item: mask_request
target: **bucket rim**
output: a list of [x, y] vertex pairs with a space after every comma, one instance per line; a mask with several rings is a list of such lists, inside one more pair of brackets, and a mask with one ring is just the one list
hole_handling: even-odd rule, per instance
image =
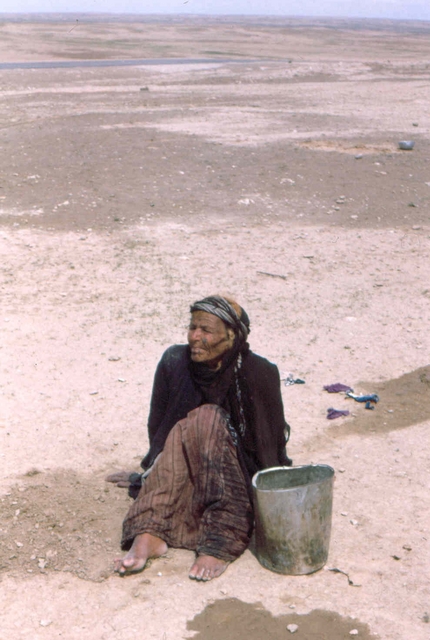
[[290, 491], [292, 488], [278, 489], [272, 489], [268, 488], [266, 489], [257, 487], [257, 480], [259, 476], [267, 474], [271, 472], [279, 471], [281, 470], [290, 471], [294, 470], [320, 467], [330, 470], [331, 474], [323, 480], [316, 480], [297, 485], [293, 489], [302, 486], [308, 486], [314, 484], [318, 484], [335, 476], [335, 470], [330, 465], [321, 463], [322, 464], [311, 464], [292, 466], [284, 466], [270, 467], [256, 472], [252, 478], [252, 487], [257, 491], [262, 492], [285, 491]]

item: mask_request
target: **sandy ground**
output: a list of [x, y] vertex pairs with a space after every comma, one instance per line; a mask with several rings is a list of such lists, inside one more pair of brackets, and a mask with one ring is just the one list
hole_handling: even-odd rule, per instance
[[[85, 23], [0, 22], [2, 61], [162, 57], [214, 57], [212, 64], [0, 71], [0, 244], [1, 256], [0, 499], [1, 639], [133, 640], [138, 636], [163, 640], [194, 637], [202, 640], [288, 638], [287, 624], [298, 624], [297, 638], [342, 640], [355, 629], [359, 638], [429, 640], [429, 474], [430, 371], [428, 326], [430, 293], [430, 139], [429, 24], [290, 22], [274, 24], [209, 22], [169, 23]], [[187, 579], [192, 553], [175, 549], [138, 575], [122, 579], [112, 574], [112, 560], [118, 552], [121, 522], [129, 501], [124, 492], [103, 482], [107, 471], [136, 467], [147, 448], [146, 421], [154, 368], [165, 347], [184, 340], [190, 301], [216, 291], [234, 294], [252, 317], [251, 348], [277, 363], [283, 374], [303, 378], [307, 384], [282, 388], [286, 416], [293, 429], [289, 450], [295, 464], [328, 463], [336, 470], [332, 537], [327, 567], [311, 576], [282, 576], [263, 569], [249, 550], [218, 579], [202, 586]], [[338, 381], [351, 385], [356, 392], [377, 392], [381, 400], [372, 412], [343, 395], [327, 395], [322, 386]], [[350, 417], [327, 421], [327, 408], [349, 409]], [[398, 140], [415, 140], [414, 151], [399, 151]], [[217, 55], [236, 61], [219, 63]]]

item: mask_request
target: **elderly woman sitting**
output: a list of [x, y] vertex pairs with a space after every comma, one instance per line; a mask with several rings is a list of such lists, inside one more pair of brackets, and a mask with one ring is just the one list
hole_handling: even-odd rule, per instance
[[[143, 570], [148, 558], [161, 556], [171, 547], [195, 550], [196, 557], [189, 574], [189, 578], [206, 581], [220, 575], [231, 561], [241, 555], [248, 545], [252, 531], [253, 515], [250, 481], [254, 473], [267, 467], [292, 464], [285, 452], [290, 429], [284, 419], [278, 369], [275, 365], [250, 351], [247, 339], [250, 329], [247, 313], [234, 301], [215, 295], [194, 303], [191, 307], [191, 320], [188, 332], [188, 345], [174, 345], [166, 350], [156, 370], [148, 424], [150, 450], [141, 463], [145, 470], [142, 486], [123, 523], [122, 549], [129, 551], [124, 557], [115, 561], [115, 570], [121, 574]], [[109, 476], [108, 480], [123, 486], [124, 476], [120, 473]]]

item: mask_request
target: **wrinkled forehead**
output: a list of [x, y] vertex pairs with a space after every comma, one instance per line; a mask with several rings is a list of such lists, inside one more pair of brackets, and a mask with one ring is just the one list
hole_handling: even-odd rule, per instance
[[194, 326], [208, 326], [214, 329], [226, 329], [227, 327], [226, 323], [222, 319], [215, 315], [201, 310], [197, 310], [191, 313], [190, 324]]

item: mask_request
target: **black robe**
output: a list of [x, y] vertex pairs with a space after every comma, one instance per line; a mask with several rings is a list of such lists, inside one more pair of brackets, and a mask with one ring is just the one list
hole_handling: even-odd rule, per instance
[[[284, 418], [282, 399], [280, 389], [280, 378], [278, 368], [263, 357], [249, 351], [244, 353], [240, 375], [244, 377], [249, 393], [249, 401], [251, 406], [247, 408], [247, 413], [250, 417], [246, 435], [241, 444], [242, 451], [241, 462], [250, 477], [259, 470], [275, 466], [290, 466], [293, 462], [287, 457], [286, 446], [290, 429]], [[165, 351], [157, 367], [155, 375], [148, 422], [150, 449], [140, 465], [145, 469], [151, 466], [157, 456], [162, 450], [169, 432], [178, 421], [185, 418], [189, 412], [205, 403], [202, 392], [193, 380], [190, 371], [190, 353], [188, 345], [173, 345]]]

